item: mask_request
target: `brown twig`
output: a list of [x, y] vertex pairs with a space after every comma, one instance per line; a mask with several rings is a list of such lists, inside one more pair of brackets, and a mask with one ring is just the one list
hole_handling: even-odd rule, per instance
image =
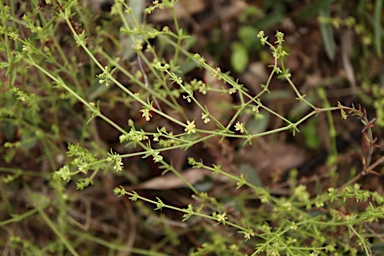
[[367, 175], [368, 173], [378, 175], [380, 176], [380, 174], [372, 170], [384, 161], [384, 156], [380, 158], [374, 163], [370, 166], [374, 149], [379, 146], [376, 144], [377, 138], [374, 139], [372, 129], [374, 126], [375, 118], [368, 120], [366, 110], [361, 108], [360, 104], [358, 109], [352, 108], [342, 108], [349, 112], [359, 116], [359, 118], [364, 126], [361, 132], [364, 133], [368, 146], [368, 152], [366, 157], [363, 161], [363, 168], [361, 172], [356, 176], [352, 179], [343, 185], [337, 190], [341, 191], [346, 187], [356, 182], [363, 176]]

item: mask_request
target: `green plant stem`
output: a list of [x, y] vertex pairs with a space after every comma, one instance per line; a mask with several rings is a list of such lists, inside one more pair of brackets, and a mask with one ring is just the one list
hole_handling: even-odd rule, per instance
[[75, 250], [70, 243], [61, 232], [57, 229], [55, 225], [51, 220], [45, 213], [44, 210], [38, 207], [37, 210], [38, 211], [40, 215], [52, 230], [59, 238], [61, 241], [71, 253], [71, 254], [75, 256], [79, 256], [79, 255]]
[[[126, 195], [131, 196], [135, 196], [139, 199], [146, 202], [156, 205], [160, 202], [156, 201], [155, 201], [130, 192], [126, 192]], [[162, 207], [162, 208], [166, 208], [177, 211], [182, 212], [186, 214], [190, 214], [191, 213], [189, 210], [168, 205], [163, 204]], [[192, 215], [209, 219], [214, 221], [217, 222], [217, 218], [203, 213], [196, 212], [192, 212]], [[229, 221], [225, 221], [225, 225], [227, 225], [235, 228], [241, 231], [246, 232], [248, 231], [248, 229]]]
[[0, 222], [0, 227], [6, 225], [11, 224], [9, 223], [19, 222], [26, 218], [35, 214], [38, 212], [38, 209], [35, 208], [23, 214], [19, 215], [12, 215], [14, 216], [10, 219]]
[[81, 232], [74, 229], [72, 229], [68, 232], [70, 233], [77, 236], [85, 239], [91, 242], [94, 242], [112, 250], [114, 250], [124, 252], [129, 252], [140, 255], [157, 256], [167, 256], [167, 254], [159, 253], [146, 250], [143, 249], [133, 248], [127, 246], [121, 245], [117, 245], [108, 241], [102, 239], [89, 234], [88, 232]]

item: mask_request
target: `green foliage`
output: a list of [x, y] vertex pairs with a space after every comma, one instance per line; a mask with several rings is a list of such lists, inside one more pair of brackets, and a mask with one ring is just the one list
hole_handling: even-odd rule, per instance
[[[325, 49], [328, 57], [332, 60], [334, 60], [336, 52], [336, 47], [334, 39], [333, 29], [330, 23], [320, 22], [320, 27]], [[328, 18], [329, 20], [329, 11], [324, 9], [319, 11], [322, 19], [324, 20]]]
[[233, 46], [232, 47], [231, 64], [235, 71], [239, 73], [240, 73], [244, 72], [248, 65], [248, 61], [249, 61], [248, 57], [248, 53], [247, 49], [241, 44], [239, 43], [235, 43], [231, 45]]
[[[139, 23], [128, 5], [117, 0], [111, 10], [111, 19], [119, 20], [122, 27], [111, 32], [90, 26], [95, 20], [80, 19], [85, 14], [92, 16], [89, 10], [75, 1], [46, 1], [47, 13], [35, 0], [29, 3], [33, 8], [22, 5], [24, 14], [19, 18], [16, 14], [15, 5], [1, 4], [1, 36], [3, 60], [1, 67], [6, 75], [1, 88], [1, 128], [11, 139], [5, 146], [6, 162], [16, 161], [19, 152], [40, 148], [43, 153], [37, 161], [44, 162], [45, 173], [12, 168], [2, 168], [0, 172], [11, 173], [2, 180], [1, 186], [12, 186], [22, 177], [23, 198], [32, 209], [19, 215], [14, 203], [6, 197], [2, 206], [11, 217], [0, 223], [0, 227], [5, 227], [9, 238], [0, 244], [16, 254], [88, 255], [96, 252], [114, 254], [125, 251], [145, 255], [169, 255], [179, 242], [174, 230], [168, 228], [164, 216], [175, 212], [183, 226], [206, 236], [199, 238], [200, 247], [190, 248], [190, 255], [239, 255], [250, 254], [287, 255], [372, 254], [372, 245], [382, 238], [368, 228], [367, 223], [381, 223], [384, 218], [384, 198], [378, 192], [362, 189], [356, 180], [362, 176], [375, 173], [369, 163], [374, 149], [371, 122], [362, 108], [330, 105], [323, 89], [318, 90], [323, 106], [315, 106], [295, 85], [284, 61], [288, 53], [284, 47], [284, 34], [277, 30], [274, 43], [263, 30], [256, 32], [252, 27], [243, 27], [239, 34], [240, 42], [234, 44], [232, 64], [237, 72], [243, 72], [247, 66], [251, 40], [257, 39], [262, 46], [270, 50], [273, 62], [268, 79], [256, 95], [252, 95], [237, 80], [206, 61], [199, 53], [191, 53], [184, 45], [190, 38], [179, 26], [174, 10], [175, 1], [154, 1], [145, 11], [149, 14], [157, 9], [170, 8], [174, 19], [174, 32], [167, 27], [157, 28]], [[315, 117], [326, 112], [331, 138], [335, 140], [332, 112], [340, 112], [343, 119], [351, 115], [360, 119], [366, 130], [370, 150], [361, 173], [344, 184], [335, 183], [325, 191], [319, 190], [315, 196], [293, 178], [288, 183], [288, 195], [280, 196], [249, 181], [246, 173], [238, 175], [230, 171], [226, 166], [189, 157], [187, 165], [196, 171], [205, 170], [217, 177], [224, 177], [235, 193], [228, 198], [199, 191], [174, 165], [167, 157], [167, 152], [177, 149], [186, 150], [214, 139], [238, 139], [250, 144], [257, 138], [283, 132], [297, 135], [306, 120], [305, 137], [314, 136]], [[131, 217], [135, 215], [140, 224], [164, 230], [162, 240], [148, 249], [137, 248], [122, 241], [98, 234], [111, 227], [102, 227], [96, 232], [89, 230], [89, 225], [99, 226], [97, 222], [89, 224], [90, 213], [84, 217], [76, 209], [83, 204], [86, 211], [92, 211], [85, 193], [100, 185], [105, 193], [113, 193], [118, 197], [127, 197], [134, 203], [125, 205]], [[193, 200], [185, 207], [173, 205], [171, 199], [159, 195], [152, 198], [122, 186], [111, 185], [109, 178], [124, 175], [135, 185], [135, 178], [129, 176], [128, 169], [138, 157], [179, 178], [191, 192]], [[264, 97], [270, 93], [271, 81], [275, 78], [282, 80], [293, 93], [298, 104], [304, 104], [309, 111], [292, 121], [264, 103]], [[211, 105], [200, 103], [199, 98], [208, 93], [215, 95], [234, 95], [240, 100], [232, 106], [228, 121], [224, 122]], [[111, 38], [117, 39], [122, 34], [129, 36], [139, 66], [134, 74], [117, 52], [110, 53]], [[34, 241], [27, 236], [22, 237], [9, 226], [33, 219], [38, 221], [30, 225], [42, 226], [49, 230], [47, 241]], [[119, 150], [107, 148], [99, 137], [96, 122], [108, 124], [118, 134]], [[255, 119], [262, 119], [265, 113], [281, 121], [281, 126], [260, 131], [243, 118], [247, 112]], [[226, 85], [218, 88], [211, 83], [195, 78], [189, 81], [184, 66], [186, 62], [193, 68], [200, 68]], [[123, 121], [114, 119], [105, 110], [105, 105], [114, 104], [129, 112]], [[122, 198], [112, 197], [96, 206], [109, 214]], [[42, 189], [31, 181], [37, 175], [50, 187]], [[191, 115], [188, 108], [193, 106], [200, 115]], [[250, 206], [246, 200], [257, 200], [258, 207]], [[79, 191], [70, 189], [74, 180]], [[131, 23], [126, 22], [125, 15], [131, 15]], [[318, 142], [314, 141], [307, 145], [314, 148]], [[29, 161], [35, 163], [35, 155], [31, 155]], [[71, 216], [79, 216], [84, 225]], [[59, 33], [63, 28], [71, 34]], [[349, 239], [339, 239], [347, 234]], [[98, 83], [101, 89], [93, 88]]]
[[301, 130], [302, 133], [305, 139], [306, 146], [310, 149], [315, 149], [319, 147], [320, 143], [320, 138], [319, 138], [317, 129], [318, 121], [317, 119], [310, 119], [303, 127]]

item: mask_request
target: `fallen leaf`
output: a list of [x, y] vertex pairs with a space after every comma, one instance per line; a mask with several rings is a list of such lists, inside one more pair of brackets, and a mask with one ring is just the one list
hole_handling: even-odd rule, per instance
[[259, 61], [260, 62], [252, 62], [248, 67], [248, 68], [241, 77], [241, 78], [250, 90], [255, 94], [259, 93], [262, 89], [261, 84], [265, 84], [268, 78], [268, 74], [267, 71], [266, 66], [263, 62]]
[[[167, 173], [165, 175], [153, 178], [149, 180], [139, 184], [131, 189], [164, 190], [168, 190], [181, 188], [188, 187], [176, 174], [172, 173]], [[211, 176], [215, 180], [221, 181], [225, 181], [227, 177], [220, 175], [213, 175], [211, 170], [204, 169], [198, 168], [194, 169], [194, 167], [180, 173], [184, 179], [188, 181], [190, 184], [194, 185], [199, 182], [203, 180], [205, 176]]]
[[[206, 4], [205, 1], [201, 0], [196, 0], [192, 1], [186, 0], [181, 0], [175, 5], [174, 10], [175, 8], [175, 14], [178, 20], [181, 18], [189, 17], [204, 10], [206, 8]], [[152, 23], [153, 22], [163, 22], [173, 20], [173, 18], [172, 13], [170, 9], [156, 9], [149, 17]]]
[[282, 143], [268, 143], [260, 139], [257, 142], [245, 147], [240, 150], [238, 160], [242, 163], [246, 163], [254, 168], [258, 173], [263, 185], [270, 185], [272, 181], [272, 178], [280, 177], [287, 170], [300, 166], [305, 160], [305, 151], [302, 149], [292, 144]]
[[342, 33], [341, 40], [341, 49], [342, 61], [346, 76], [351, 85], [354, 90], [356, 89], [356, 81], [354, 73], [354, 71], [350, 58], [351, 53], [352, 55], [353, 49], [353, 31], [349, 29]]

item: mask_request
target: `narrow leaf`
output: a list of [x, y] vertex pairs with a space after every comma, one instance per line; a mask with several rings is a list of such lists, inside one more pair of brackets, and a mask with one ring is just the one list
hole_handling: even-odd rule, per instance
[[[327, 56], [332, 60], [334, 60], [335, 54], [335, 43], [334, 39], [333, 32], [332, 24], [329, 22], [320, 21], [320, 25], [321, 33], [324, 44]], [[325, 20], [329, 20], [330, 18], [329, 10], [327, 9], [321, 9], [319, 12], [320, 17], [324, 19]]]
[[381, 57], [382, 55], [382, 30], [381, 23], [383, 4], [383, 0], [376, 0], [375, 4], [374, 21], [374, 30], [375, 46], [377, 54]]

